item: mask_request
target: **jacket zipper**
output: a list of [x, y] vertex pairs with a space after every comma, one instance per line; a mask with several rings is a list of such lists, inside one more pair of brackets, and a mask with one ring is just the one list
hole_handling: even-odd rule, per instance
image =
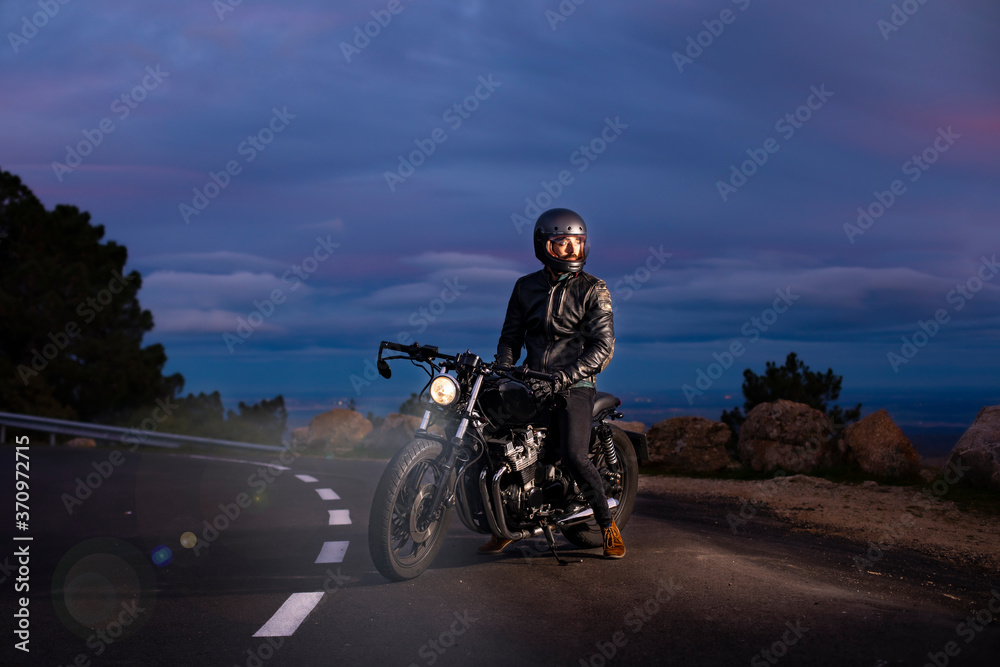
[[551, 328], [552, 314], [552, 300], [555, 289], [559, 286], [559, 282], [554, 285], [549, 286], [547, 310], [545, 324], [547, 336], [545, 351], [543, 355], [543, 371], [548, 368], [548, 358], [551, 350], [552, 342], [551, 340], [553, 336]]

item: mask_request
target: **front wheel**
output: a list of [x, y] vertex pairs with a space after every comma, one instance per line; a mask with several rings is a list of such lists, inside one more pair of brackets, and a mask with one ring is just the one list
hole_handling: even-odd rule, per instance
[[409, 442], [392, 458], [384, 472], [376, 489], [369, 518], [368, 538], [371, 557], [378, 571], [389, 580], [400, 581], [416, 578], [430, 565], [442, 546], [451, 518], [451, 511], [443, 505], [435, 510], [429, 507], [439, 485], [448, 483], [442, 468], [442, 446], [439, 442], [418, 438]]
[[[612, 511], [613, 520], [620, 530], [627, 524], [633, 510], [637, 492], [638, 478], [638, 461], [633, 447], [627, 435], [619, 428], [612, 426], [612, 439], [618, 462], [616, 475], [610, 471], [602, 448], [598, 446], [599, 452], [591, 457], [604, 482], [606, 497], [617, 499], [618, 505]], [[562, 531], [564, 535], [571, 543], [580, 548], [587, 549], [603, 546], [603, 533], [594, 520], [566, 527]]]

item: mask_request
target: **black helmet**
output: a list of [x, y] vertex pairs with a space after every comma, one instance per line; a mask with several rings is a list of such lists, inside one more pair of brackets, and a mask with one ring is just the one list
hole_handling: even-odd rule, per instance
[[578, 214], [566, 208], [555, 208], [546, 211], [540, 215], [535, 224], [533, 238], [535, 255], [542, 263], [558, 272], [577, 272], [582, 270], [589, 253], [586, 224]]

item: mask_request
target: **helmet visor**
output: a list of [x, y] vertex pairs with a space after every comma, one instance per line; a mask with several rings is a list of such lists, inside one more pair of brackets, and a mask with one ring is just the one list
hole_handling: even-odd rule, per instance
[[565, 261], [580, 261], [585, 257], [586, 235], [559, 235], [551, 238], [547, 241], [546, 248], [549, 255], [557, 259]]

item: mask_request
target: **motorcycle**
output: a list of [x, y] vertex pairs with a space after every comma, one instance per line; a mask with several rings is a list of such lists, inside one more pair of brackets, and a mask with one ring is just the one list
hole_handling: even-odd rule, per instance
[[[520, 367], [509, 367], [485, 361], [469, 351], [454, 355], [441, 353], [436, 346], [380, 342], [376, 369], [386, 379], [391, 377], [388, 359], [407, 359], [428, 373], [429, 379], [419, 394], [427, 409], [412, 439], [392, 457], [377, 485], [369, 517], [368, 533], [370, 554], [378, 571], [389, 580], [402, 581], [420, 576], [440, 551], [454, 511], [469, 530], [517, 540], [544, 534], [549, 550], [562, 566], [568, 562], [557, 553], [554, 533], [556, 529], [572, 544], [584, 550], [603, 546], [603, 533], [593, 520], [593, 509], [559, 456], [559, 443], [549, 436], [550, 411], [560, 395], [542, 391], [544, 383], [554, 383], [555, 376]], [[589, 454], [602, 479], [609, 507], [619, 528], [624, 528], [632, 512], [637, 490], [639, 460], [649, 461], [645, 435], [617, 428], [609, 420], [621, 419], [620, 400], [608, 393], [596, 392]], [[439, 425], [444, 435], [428, 431], [433, 421]], [[401, 354], [383, 357], [384, 349]]]

